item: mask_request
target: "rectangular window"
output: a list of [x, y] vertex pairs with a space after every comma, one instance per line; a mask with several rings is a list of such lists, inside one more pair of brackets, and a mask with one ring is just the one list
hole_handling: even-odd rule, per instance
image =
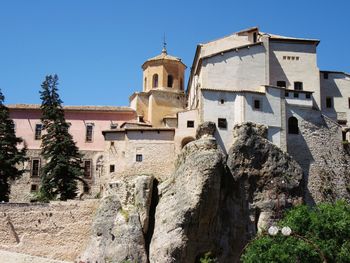
[[299, 98], [299, 93], [298, 92], [294, 92], [294, 98]]
[[143, 160], [143, 158], [142, 154], [136, 154], [136, 162], [142, 162]]
[[294, 90], [303, 90], [303, 83], [301, 82], [294, 82]]
[[116, 172], [115, 171], [115, 165], [110, 165], [110, 173]]
[[277, 86], [280, 87], [286, 87], [286, 81], [277, 81]]
[[289, 92], [285, 92], [285, 97], [289, 97]]
[[350, 98], [348, 98], [348, 106], [350, 110]]
[[39, 177], [40, 171], [40, 159], [32, 159], [31, 166], [31, 177]]
[[192, 120], [188, 120], [187, 123], [187, 128], [194, 128], [194, 121]]
[[90, 192], [90, 187], [88, 185], [84, 185], [83, 190], [84, 193], [87, 194]]
[[92, 161], [90, 160], [84, 160], [83, 162], [84, 168], [83, 166], [84, 170], [84, 177], [87, 178], [91, 178], [92, 166]]
[[42, 131], [42, 124], [36, 124], [35, 127], [35, 140], [39, 140], [41, 139]]
[[227, 127], [227, 120], [224, 118], [218, 118], [218, 127], [224, 129], [228, 128]]
[[261, 101], [258, 99], [254, 99], [253, 103], [254, 105], [254, 110], [261, 110]]
[[36, 184], [32, 184], [31, 187], [31, 192], [37, 192], [38, 190], [38, 185]]
[[333, 101], [332, 97], [326, 97], [326, 108], [332, 108], [333, 106], [332, 99]]
[[311, 99], [311, 94], [310, 93], [306, 93], [305, 95], [306, 99]]
[[220, 104], [224, 104], [225, 102], [225, 100], [224, 99], [220, 99]]
[[85, 137], [86, 142], [92, 142], [93, 138], [93, 124], [87, 124], [86, 127], [86, 139]]
[[328, 79], [328, 72], [324, 72], [323, 75], [324, 79]]

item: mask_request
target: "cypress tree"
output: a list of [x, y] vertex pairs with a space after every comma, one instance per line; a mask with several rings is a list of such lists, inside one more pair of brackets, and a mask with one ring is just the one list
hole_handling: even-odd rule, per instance
[[9, 201], [10, 188], [10, 184], [11, 180], [17, 179], [23, 174], [24, 170], [18, 170], [17, 165], [24, 162], [27, 158], [25, 157], [26, 153], [26, 149], [25, 145], [20, 150], [17, 146], [23, 142], [23, 140], [15, 135], [14, 121], [10, 119], [9, 110], [4, 104], [4, 96], [0, 89], [0, 201]]
[[65, 119], [62, 103], [58, 93], [58, 79], [57, 75], [49, 75], [41, 85], [42, 89], [40, 92], [42, 102], [41, 106], [42, 114], [43, 131], [41, 149], [42, 147], [42, 155], [47, 162], [42, 169], [42, 182], [40, 190], [40, 198], [43, 200], [51, 200], [57, 198], [61, 200], [74, 199], [77, 195], [78, 188], [77, 181], [80, 180], [85, 184], [83, 178], [83, 170], [81, 166], [81, 156], [71, 134], [68, 132], [69, 126]]

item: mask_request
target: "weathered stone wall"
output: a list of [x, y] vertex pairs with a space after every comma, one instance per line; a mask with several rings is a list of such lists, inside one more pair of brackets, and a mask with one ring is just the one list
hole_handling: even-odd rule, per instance
[[49, 204], [28, 204], [4, 203], [0, 204], [0, 249], [15, 252], [61, 260], [73, 261], [85, 247], [91, 232], [92, 221], [98, 204], [98, 200], [88, 200], [86, 201], [53, 202]]
[[350, 181], [348, 171], [349, 167], [348, 160], [348, 156], [345, 152], [341, 140], [341, 127], [336, 123], [324, 116], [318, 111], [310, 109], [294, 107], [289, 107], [287, 111], [288, 117], [293, 116], [298, 119], [299, 130], [299, 134], [288, 134], [287, 138], [288, 148], [288, 153], [292, 155], [295, 160], [300, 164], [304, 172], [305, 186], [305, 199], [307, 203], [311, 204], [323, 201], [331, 201], [341, 198], [349, 198], [349, 190]]
[[[11, 202], [28, 202], [32, 199], [36, 199], [35, 198], [36, 191], [32, 191], [32, 185], [36, 185], [39, 190], [41, 183], [40, 173], [38, 177], [31, 177], [32, 163], [32, 159], [40, 159], [40, 169], [45, 163], [45, 161], [41, 155], [41, 150], [37, 150], [29, 149], [27, 153], [28, 160], [22, 164], [17, 167], [20, 169], [25, 169], [25, 171], [21, 178], [11, 183], [11, 189], [10, 198]], [[82, 160], [89, 160], [92, 162], [91, 171], [91, 177], [85, 179], [89, 186], [89, 191], [83, 194], [84, 191], [82, 183], [79, 183], [79, 196], [83, 196], [85, 198], [94, 198], [102, 192], [101, 187], [103, 183], [103, 178], [106, 172], [104, 164], [104, 157], [102, 151], [80, 151], [83, 157]]]

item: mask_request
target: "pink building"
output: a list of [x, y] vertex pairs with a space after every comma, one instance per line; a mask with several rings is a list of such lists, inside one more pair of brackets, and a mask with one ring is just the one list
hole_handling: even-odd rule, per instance
[[[66, 121], [71, 124], [69, 130], [73, 138], [84, 157], [84, 162], [85, 178], [89, 183], [91, 187], [83, 190], [87, 193], [94, 194], [99, 193], [99, 189], [94, 189], [94, 186], [98, 185], [99, 177], [102, 173], [103, 165], [104, 137], [101, 131], [105, 130], [116, 129], [124, 123], [136, 120], [136, 112], [132, 109], [128, 107], [102, 106], [64, 106]], [[17, 104], [13, 105], [8, 105], [10, 112], [10, 116], [13, 120], [15, 124], [16, 135], [23, 138], [27, 145], [29, 161], [23, 165], [27, 171], [22, 178], [14, 183], [11, 190], [11, 199], [18, 201], [28, 201], [31, 197], [33, 192], [37, 192], [40, 182], [40, 170], [43, 160], [40, 153], [42, 126], [40, 119], [41, 115], [40, 105], [22, 104]]]

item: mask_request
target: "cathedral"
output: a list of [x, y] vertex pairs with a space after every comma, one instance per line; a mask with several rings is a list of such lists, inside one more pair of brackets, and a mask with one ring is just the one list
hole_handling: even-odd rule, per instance
[[[149, 59], [142, 64], [143, 84], [142, 91], [135, 92], [129, 97], [130, 107], [104, 106], [64, 106], [66, 119], [70, 124], [70, 132], [84, 157], [83, 162], [84, 176], [90, 187], [81, 187], [81, 197], [94, 198], [104, 193], [108, 184], [119, 177], [138, 174], [155, 176], [159, 181], [163, 181], [171, 175], [177, 155], [186, 144], [194, 140], [197, 126], [203, 122], [210, 121], [216, 123], [215, 138], [225, 154], [234, 141], [233, 127], [244, 122], [252, 122], [265, 125], [268, 131], [267, 139], [278, 147], [292, 155], [301, 166], [307, 179], [315, 173], [319, 150], [326, 149], [335, 151], [347, 145], [350, 116], [350, 75], [344, 72], [320, 70], [317, 64], [317, 47], [321, 41], [315, 39], [295, 38], [261, 32], [256, 26], [210, 42], [197, 45], [186, 90], [184, 84], [186, 67], [180, 58], [169, 55], [165, 47], [158, 56]], [[26, 172], [23, 177], [12, 184], [10, 200], [20, 202], [30, 201], [40, 186], [40, 168], [45, 160], [40, 155], [41, 134], [42, 130], [40, 105], [16, 104], [9, 105], [10, 115], [14, 121], [17, 136], [22, 137], [28, 146], [28, 161], [22, 165]]]

